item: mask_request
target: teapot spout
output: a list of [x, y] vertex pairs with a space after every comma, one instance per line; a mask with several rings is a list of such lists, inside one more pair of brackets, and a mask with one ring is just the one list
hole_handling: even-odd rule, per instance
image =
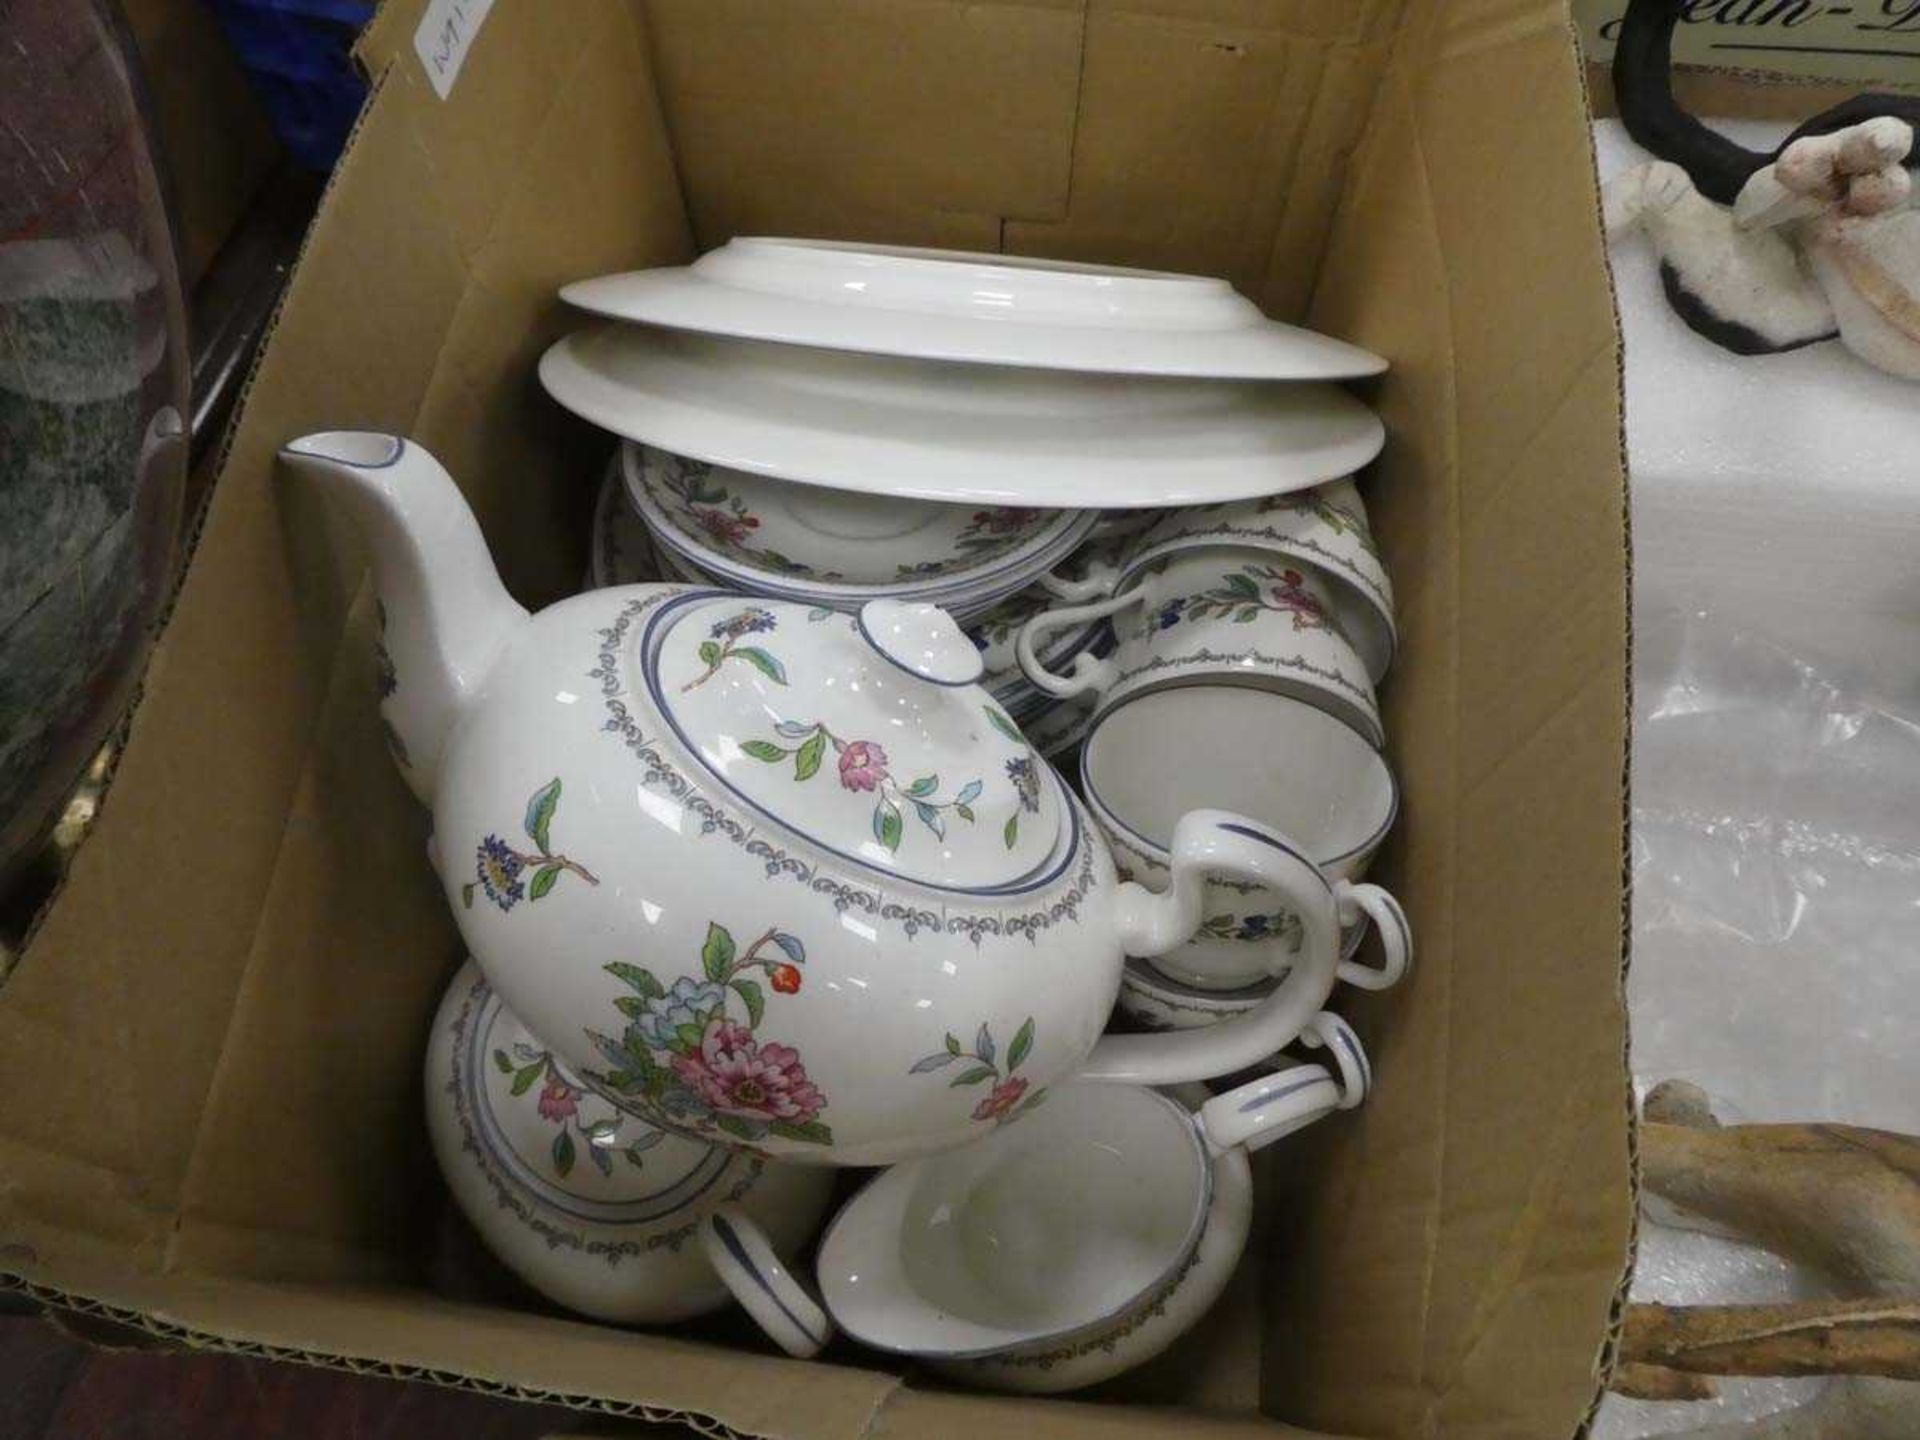
[[395, 759], [416, 795], [431, 805], [441, 756], [463, 710], [511, 636], [529, 617], [502, 586], [474, 515], [448, 473], [426, 449], [400, 437], [371, 432], [337, 431], [307, 435], [286, 445], [279, 454], [291, 471], [318, 481], [360, 527], [369, 543], [382, 627], [379, 680], [381, 711]]

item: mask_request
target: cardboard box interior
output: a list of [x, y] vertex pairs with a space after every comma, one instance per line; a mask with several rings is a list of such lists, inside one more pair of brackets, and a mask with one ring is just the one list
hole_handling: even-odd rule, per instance
[[1279, 1158], [1270, 1240], [1249, 1257], [1232, 1303], [1176, 1355], [1103, 1398], [1196, 1406], [1183, 1429], [1282, 1433], [1253, 1410], [1363, 1436], [1570, 1435], [1595, 1398], [1630, 1243], [1633, 1206], [1621, 988], [1629, 609], [1616, 346], [1578, 63], [1563, 6], [1551, 0], [1007, 0], [589, 0], [498, 0], [448, 100], [430, 88], [412, 46], [420, 0], [391, 0], [362, 43], [375, 88], [252, 381], [207, 523], [101, 822], [0, 1002], [0, 1269], [58, 1302], [104, 1310], [181, 1338], [542, 1394], [625, 1413], [698, 1415], [753, 1436], [946, 1435], [1004, 1422], [1031, 1436], [1153, 1433], [1167, 1420], [1152, 1407], [957, 1396], [877, 1369], [773, 1360], [727, 1321], [684, 1335], [639, 1335], [437, 1295], [425, 1283], [442, 1204], [418, 1113], [423, 1027], [460, 952], [421, 854], [427, 823], [384, 757], [377, 726], [362, 548], [313, 496], [275, 478], [275, 447], [319, 427], [385, 428], [425, 442], [467, 488], [512, 590], [534, 606], [569, 592], [583, 569], [586, 504], [607, 444], [540, 394], [533, 361], [570, 322], [553, 292], [573, 277], [682, 259], [737, 232], [831, 234], [1224, 273], [1265, 305], [1381, 350], [1395, 368], [1371, 393], [1393, 438], [1365, 489], [1399, 589], [1404, 651], [1385, 698], [1407, 805], [1380, 874], [1406, 901], [1421, 940], [1416, 975], [1395, 994], [1351, 1005], [1383, 1078], [1371, 1105]]

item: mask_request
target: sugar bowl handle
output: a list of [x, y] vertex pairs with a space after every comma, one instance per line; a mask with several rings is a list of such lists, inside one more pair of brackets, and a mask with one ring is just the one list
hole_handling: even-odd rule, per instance
[[786, 1354], [803, 1360], [815, 1357], [831, 1340], [836, 1330], [822, 1306], [784, 1265], [764, 1231], [739, 1205], [726, 1202], [707, 1214], [700, 1223], [699, 1237], [709, 1262], [735, 1299]]
[[1251, 1010], [1208, 1027], [1143, 1035], [1107, 1035], [1096, 1044], [1081, 1072], [1082, 1078], [1162, 1085], [1214, 1078], [1256, 1065], [1295, 1040], [1320, 1011], [1335, 983], [1341, 945], [1338, 901], [1334, 888], [1316, 864], [1287, 836], [1244, 816], [1217, 810], [1198, 810], [1183, 816], [1175, 828], [1171, 853], [1171, 885], [1159, 895], [1133, 882], [1121, 885], [1115, 897], [1119, 946], [1126, 955], [1150, 957], [1186, 944], [1201, 923], [1206, 882], [1214, 874], [1269, 889], [1302, 920], [1300, 953], [1272, 993]]

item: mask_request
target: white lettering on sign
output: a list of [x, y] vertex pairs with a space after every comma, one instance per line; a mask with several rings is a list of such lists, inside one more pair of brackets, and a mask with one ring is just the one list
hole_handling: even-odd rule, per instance
[[443, 101], [449, 97], [473, 42], [492, 8], [494, 0], [431, 0], [414, 37], [414, 45], [432, 86]]

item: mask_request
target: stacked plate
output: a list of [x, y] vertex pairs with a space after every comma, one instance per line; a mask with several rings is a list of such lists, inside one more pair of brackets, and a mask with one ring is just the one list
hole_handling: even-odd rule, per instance
[[[600, 321], [561, 340], [541, 359], [540, 380], [557, 402], [624, 441], [598, 513], [594, 582], [619, 583], [658, 575], [849, 611], [876, 597], [936, 602], [966, 624], [985, 655], [989, 688], [1042, 749], [1061, 750], [1078, 739], [1088, 709], [1063, 703], [1021, 673], [1013, 638], [1026, 619], [1056, 601], [1103, 593], [1129, 544], [1160, 507], [1205, 505], [1298, 491], [1354, 473], [1375, 458], [1385, 438], [1379, 419], [1335, 383], [1380, 373], [1385, 362], [1353, 345], [1272, 321], [1220, 279], [1012, 257], [788, 239], [739, 238], [687, 266], [606, 276], [567, 285], [561, 296]], [[1104, 620], [1050, 634], [1042, 658], [1062, 666], [1112, 647]]]

